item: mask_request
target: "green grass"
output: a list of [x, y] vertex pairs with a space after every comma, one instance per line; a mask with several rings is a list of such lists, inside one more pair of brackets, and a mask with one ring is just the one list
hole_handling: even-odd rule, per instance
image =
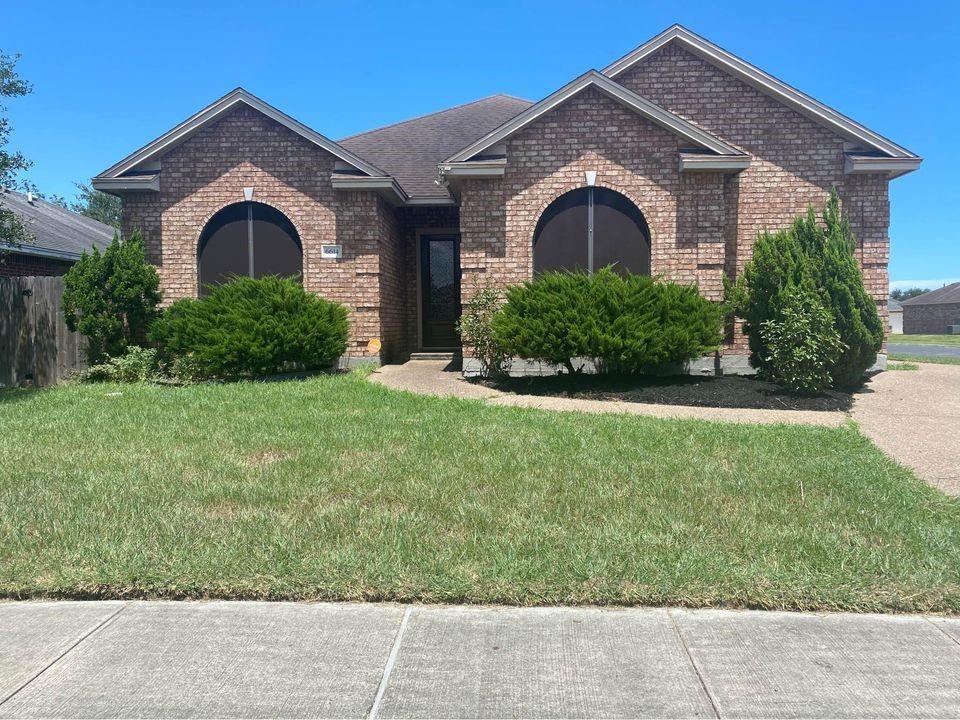
[[900, 344], [929, 344], [960, 347], [960, 335], [950, 334], [920, 334], [914, 335], [892, 334], [888, 336], [888, 343], [893, 345]]
[[960, 357], [938, 356], [926, 356], [895, 352], [888, 353], [888, 361], [895, 361], [915, 363], [945, 364], [950, 365], [960, 365]]
[[393, 392], [353, 375], [283, 383], [245, 383], [188, 387], [69, 385], [46, 391], [0, 393], [0, 595], [11, 597], [194, 597], [380, 600], [530, 604], [602, 603], [812, 609], [960, 611], [960, 504], [919, 482], [851, 427], [750, 426], [612, 415], [586, 415], [508, 408]]
[[886, 369], [890, 371], [916, 371], [920, 369], [920, 365], [913, 362], [889, 362]]

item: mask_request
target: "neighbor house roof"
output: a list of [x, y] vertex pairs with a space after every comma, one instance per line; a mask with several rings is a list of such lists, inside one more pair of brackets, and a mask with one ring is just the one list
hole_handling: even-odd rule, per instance
[[902, 305], [907, 306], [916, 306], [934, 304], [960, 303], [960, 281], [906, 300], [902, 301]]
[[92, 248], [103, 249], [111, 242], [116, 231], [113, 227], [39, 198], [4, 189], [0, 194], [0, 206], [17, 214], [23, 221], [30, 236], [16, 246], [3, 246], [6, 250], [30, 255], [77, 261], [83, 252]]
[[448, 191], [436, 184], [438, 164], [453, 153], [474, 142], [531, 106], [532, 102], [512, 96], [500, 94], [338, 140], [339, 145], [374, 163], [396, 178], [407, 193], [413, 197], [449, 197]]
[[902, 306], [901, 301], [893, 298], [888, 298], [888, 312], [898, 312], [902, 311]]
[[675, 43], [697, 56], [796, 110], [854, 142], [861, 143], [869, 149], [879, 151], [889, 158], [900, 158], [919, 162], [918, 156], [866, 127], [785, 83], [680, 25], [674, 25], [664, 31], [613, 63], [604, 70], [604, 74], [612, 78], [616, 77], [670, 43]]

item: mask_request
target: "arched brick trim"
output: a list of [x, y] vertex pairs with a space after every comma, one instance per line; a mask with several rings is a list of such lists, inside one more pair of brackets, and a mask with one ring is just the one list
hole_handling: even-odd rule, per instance
[[303, 237], [301, 230], [288, 212], [281, 208], [278, 203], [265, 201], [255, 197], [252, 201], [240, 200], [224, 204], [215, 211], [204, 217], [199, 232], [195, 232], [195, 268], [196, 296], [200, 295], [201, 286], [200, 279], [200, 244], [207, 229], [211, 222], [217, 215], [225, 210], [250, 203], [267, 207], [279, 213], [292, 227], [296, 235], [294, 239], [300, 250], [301, 260], [301, 284], [305, 284], [306, 262], [306, 254]]
[[[278, 203], [266, 201], [255, 196], [252, 202], [267, 206], [275, 210], [280, 213], [289, 221], [296, 231], [302, 245], [303, 232], [288, 211], [281, 207]], [[245, 200], [240, 200], [233, 202], [227, 202], [205, 217], [200, 224], [199, 230], [195, 231], [197, 248], [199, 248], [199, 243], [203, 232], [213, 218], [221, 211], [233, 206], [243, 204], [249, 201]]]
[[[529, 236], [530, 245], [533, 245], [537, 225], [544, 212], [558, 199], [572, 191], [589, 187], [586, 183], [570, 183], [561, 191], [552, 196], [549, 200], [538, 207]], [[618, 193], [630, 201], [640, 212], [647, 223], [650, 243], [652, 250], [653, 238], [653, 232], [649, 225], [649, 215], [643, 206], [631, 193], [616, 185], [604, 182], [596, 182], [592, 187], [605, 189]]]

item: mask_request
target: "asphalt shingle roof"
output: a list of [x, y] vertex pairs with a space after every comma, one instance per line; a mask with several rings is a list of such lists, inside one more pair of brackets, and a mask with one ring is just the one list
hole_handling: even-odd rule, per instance
[[411, 197], [448, 197], [446, 190], [436, 185], [437, 165], [451, 155], [476, 141], [532, 105], [530, 101], [506, 95], [495, 95], [490, 97], [342, 139], [338, 144], [392, 175]]
[[26, 239], [17, 249], [18, 253], [33, 254], [32, 250], [38, 249], [78, 256], [84, 251], [96, 247], [102, 250], [111, 242], [115, 232], [114, 228], [98, 221], [38, 198], [34, 198], [33, 202], [28, 202], [26, 195], [12, 190], [0, 190], [0, 205], [20, 216], [33, 237]]
[[960, 303], [960, 282], [954, 283], [909, 299], [902, 302], [904, 306], [908, 305], [912, 306], [934, 304]]

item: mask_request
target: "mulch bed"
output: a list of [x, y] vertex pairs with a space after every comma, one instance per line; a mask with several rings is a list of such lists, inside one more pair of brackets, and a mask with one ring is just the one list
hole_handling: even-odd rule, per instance
[[794, 394], [774, 384], [746, 376], [703, 377], [683, 376], [633, 378], [614, 378], [594, 375], [574, 376], [561, 375], [548, 377], [510, 378], [498, 381], [475, 380], [496, 389], [522, 394], [573, 398], [706, 407], [828, 411], [845, 411], [851, 408], [853, 397], [846, 393], [831, 390], [819, 396], [805, 396]]

